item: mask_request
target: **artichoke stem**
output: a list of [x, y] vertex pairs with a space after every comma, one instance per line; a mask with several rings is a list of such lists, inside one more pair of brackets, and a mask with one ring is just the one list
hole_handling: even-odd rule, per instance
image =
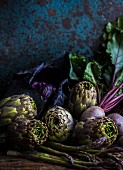
[[70, 146], [55, 142], [48, 141], [44, 144], [47, 146], [60, 151], [69, 152], [78, 152], [85, 151], [89, 153], [95, 153], [93, 154], [98, 153], [101, 151], [99, 150], [93, 149], [87, 148], [89, 147], [82, 145], [84, 146]]
[[109, 153], [114, 153], [112, 154], [118, 153], [122, 153], [123, 152], [123, 148], [119, 147], [112, 147], [114, 148], [109, 148], [101, 151], [101, 152], [96, 154], [96, 156], [103, 157], [104, 157]]
[[89, 168], [83, 165], [81, 165], [82, 163], [80, 165], [80, 163], [81, 162], [77, 161], [79, 164], [78, 165], [75, 161], [73, 165], [72, 165], [67, 161], [64, 159], [58, 156], [56, 156], [44, 153], [38, 152], [26, 152], [22, 153], [17, 151], [13, 151], [9, 150], [7, 153], [8, 156], [22, 157], [23, 158], [34, 161], [39, 162], [43, 162], [57, 165], [62, 166], [79, 169], [88, 170], [89, 170]]
[[39, 147], [41, 151], [51, 154], [58, 156], [62, 156], [67, 158], [69, 162], [73, 165], [74, 164], [74, 160], [73, 160], [72, 156], [71, 156], [68, 154], [64, 152], [61, 152], [48, 147], [46, 147], [42, 145]]
[[76, 152], [78, 153], [75, 152], [70, 155], [72, 155], [77, 158], [83, 161], [93, 162], [97, 162], [96, 158], [95, 160], [95, 155], [85, 152]]
[[[89, 149], [91, 148], [83, 150], [87, 152], [87, 153], [96, 154], [101, 152], [101, 150], [93, 149]], [[80, 152], [81, 152], [81, 151], [80, 150]]]
[[70, 146], [59, 143], [55, 142], [47, 141], [45, 144], [45, 145], [54, 149], [56, 149], [60, 151], [71, 152], [78, 152], [80, 149], [80, 147], [76, 146]]

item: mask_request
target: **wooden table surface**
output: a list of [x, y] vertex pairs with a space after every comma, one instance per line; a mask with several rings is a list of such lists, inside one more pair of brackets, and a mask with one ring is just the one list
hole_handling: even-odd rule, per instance
[[39, 163], [31, 161], [24, 159], [17, 158], [9, 156], [5, 157], [7, 156], [0, 156], [0, 170], [71, 170], [68, 168], [55, 165], [48, 164], [44, 163]]

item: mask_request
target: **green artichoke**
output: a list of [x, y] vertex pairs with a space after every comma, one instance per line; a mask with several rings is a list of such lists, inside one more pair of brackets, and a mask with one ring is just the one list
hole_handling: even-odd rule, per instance
[[48, 129], [45, 123], [40, 120], [34, 119], [30, 120], [26, 118], [19, 118], [21, 119], [17, 119], [8, 126], [7, 138], [7, 142], [10, 147], [10, 148], [19, 150], [23, 151], [28, 150], [32, 150], [37, 149], [47, 140], [48, 136]]
[[88, 145], [89, 147], [98, 148], [105, 148], [113, 144], [113, 143], [116, 139], [118, 135], [118, 129], [116, 125], [113, 120], [105, 116], [104, 117], [98, 118], [91, 118], [85, 121], [86, 122], [81, 121], [77, 124], [76, 125], [73, 131], [73, 137], [74, 141], [75, 141], [80, 145]]
[[68, 97], [67, 106], [67, 107], [73, 116], [74, 118], [79, 119], [80, 119], [82, 112], [91, 106], [92, 106], [96, 105], [97, 101], [97, 92], [94, 86], [90, 82], [86, 81], [82, 81], [82, 82], [77, 83], [73, 88], [70, 93]]
[[37, 109], [36, 105], [34, 101], [30, 96], [23, 94], [21, 95], [14, 95], [10, 97], [4, 99], [0, 101], [0, 126], [1, 128], [9, 124], [14, 120], [19, 117], [24, 117], [31, 118], [31, 119], [35, 117], [37, 114]]
[[65, 109], [60, 106], [56, 106], [56, 107], [51, 108], [48, 110], [43, 118], [43, 120], [46, 124], [48, 128], [49, 132], [49, 139], [53, 141], [62, 142], [67, 140], [73, 129], [74, 122], [71, 114]]

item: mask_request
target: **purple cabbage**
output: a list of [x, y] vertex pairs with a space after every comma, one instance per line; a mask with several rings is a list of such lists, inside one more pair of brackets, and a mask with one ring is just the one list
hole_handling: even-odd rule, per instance
[[48, 99], [49, 98], [53, 96], [56, 92], [56, 88], [54, 87], [50, 84], [48, 84], [44, 82], [35, 82], [32, 84], [32, 88], [37, 89], [37, 91], [39, 94], [41, 98], [41, 101], [42, 99], [44, 103], [46, 103]]

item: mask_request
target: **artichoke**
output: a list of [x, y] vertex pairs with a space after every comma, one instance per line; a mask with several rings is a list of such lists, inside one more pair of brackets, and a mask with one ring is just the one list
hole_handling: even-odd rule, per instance
[[21, 95], [14, 95], [10, 97], [6, 98], [4, 98], [4, 99], [0, 101], [0, 126], [1, 128], [9, 124], [17, 118], [20, 117], [26, 117], [31, 119], [34, 118], [37, 114], [37, 108], [35, 103], [33, 99], [30, 96], [23, 94]]
[[73, 129], [73, 126], [74, 122], [71, 114], [65, 109], [60, 106], [56, 106], [52, 108], [51, 108], [48, 110], [43, 118], [43, 120], [46, 124], [48, 128], [49, 132], [49, 139], [52, 141], [62, 142], [67, 140]]
[[21, 118], [17, 119], [9, 125], [7, 129], [8, 129], [7, 136], [7, 142], [10, 147], [10, 148], [19, 150], [23, 151], [28, 150], [32, 150], [37, 149], [47, 140], [48, 136], [48, 129], [45, 123], [40, 120], [34, 119], [30, 120], [26, 118]]
[[97, 92], [94, 86], [90, 82], [86, 81], [82, 81], [82, 82], [77, 83], [73, 88], [70, 93], [68, 97], [67, 106], [67, 107], [73, 116], [74, 118], [79, 119], [80, 119], [81, 115], [83, 112], [85, 110], [91, 106], [92, 106], [96, 105], [97, 101]]
[[85, 121], [81, 121], [77, 124], [76, 125], [73, 131], [73, 139], [80, 145], [88, 145], [89, 147], [98, 148], [105, 148], [113, 144], [113, 143], [116, 139], [118, 135], [118, 129], [116, 125], [113, 120], [105, 116], [104, 117], [98, 118], [92, 118], [88, 119], [84, 122]]

